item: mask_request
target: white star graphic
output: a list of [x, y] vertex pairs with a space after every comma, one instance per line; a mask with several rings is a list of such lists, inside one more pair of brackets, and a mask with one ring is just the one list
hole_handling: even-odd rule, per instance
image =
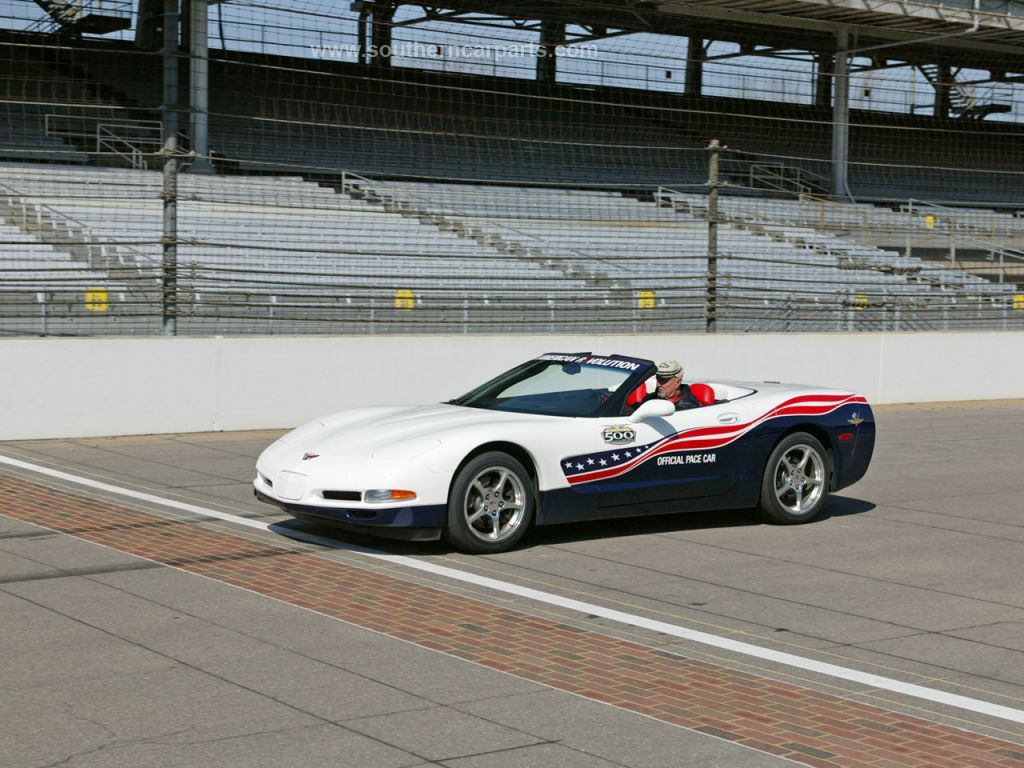
[[565, 466], [567, 469], [571, 469], [573, 465], [574, 464], [570, 461], [565, 463]]
[[606, 466], [607, 462], [605, 459], [601, 459], [600, 461], [599, 459], [599, 464], [602, 466]]
[[589, 465], [593, 465], [594, 463], [594, 462], [593, 458], [588, 458], [587, 460], [587, 464]]
[[612, 454], [611, 457], [613, 461], [618, 461], [620, 460], [620, 456], [617, 454]]
[[581, 470], [584, 469], [584, 465], [582, 464], [577, 464], [576, 467], [577, 470]]

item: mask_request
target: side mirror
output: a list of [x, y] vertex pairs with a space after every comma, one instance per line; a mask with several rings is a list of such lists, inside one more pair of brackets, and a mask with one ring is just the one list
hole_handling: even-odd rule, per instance
[[666, 400], [660, 399], [653, 399], [641, 404], [629, 417], [629, 423], [639, 423], [649, 418], [660, 417], [665, 417], [675, 413], [675, 408], [674, 404]]

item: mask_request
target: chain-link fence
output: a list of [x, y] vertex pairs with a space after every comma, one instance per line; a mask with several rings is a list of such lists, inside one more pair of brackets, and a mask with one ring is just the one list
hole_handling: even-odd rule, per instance
[[[540, 27], [491, 18], [461, 21], [394, 4], [385, 19], [314, 0], [271, 5], [166, 1], [140, 3], [134, 22], [118, 4], [55, 4], [43, 25], [16, 2], [0, 36], [0, 334], [419, 333], [714, 331], [850, 331], [1024, 328], [1023, 153], [1012, 77], [1004, 83], [1007, 109], [978, 120], [982, 101], [956, 101], [968, 69], [952, 75], [908, 61], [908, 83], [853, 57], [852, 94], [871, 76], [872, 102], [854, 99], [849, 127], [849, 195], [832, 196], [833, 75], [821, 51], [759, 58], [721, 41], [647, 32], [605, 34], [563, 24], [561, 39]], [[707, 138], [727, 143], [716, 178], [709, 178]], [[929, 116], [909, 102], [932, 96]], [[996, 66], [975, 52], [976, 67]]]

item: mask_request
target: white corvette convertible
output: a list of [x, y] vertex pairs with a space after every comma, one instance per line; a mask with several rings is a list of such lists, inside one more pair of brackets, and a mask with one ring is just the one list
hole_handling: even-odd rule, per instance
[[268, 447], [258, 459], [254, 494], [297, 517], [324, 521], [360, 532], [422, 540], [444, 537], [454, 546], [466, 552], [496, 552], [512, 548], [533, 525], [683, 511], [757, 507], [765, 518], [776, 523], [802, 523], [818, 517], [829, 493], [858, 481], [868, 469], [875, 440], [874, 416], [865, 399], [852, 392], [788, 384], [717, 381], [692, 386], [706, 404], [683, 410], [649, 393], [657, 369], [652, 361], [627, 356], [551, 353], [523, 363], [461, 397], [437, 405], [355, 408], [324, 417], [290, 432]]

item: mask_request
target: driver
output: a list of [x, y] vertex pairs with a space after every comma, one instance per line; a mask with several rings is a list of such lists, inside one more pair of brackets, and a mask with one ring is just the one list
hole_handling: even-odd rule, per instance
[[667, 400], [673, 403], [678, 410], [700, 407], [701, 403], [691, 392], [689, 386], [682, 383], [683, 369], [680, 363], [675, 360], [667, 360], [658, 364], [656, 375], [656, 389], [647, 395], [642, 402], [658, 398]]

